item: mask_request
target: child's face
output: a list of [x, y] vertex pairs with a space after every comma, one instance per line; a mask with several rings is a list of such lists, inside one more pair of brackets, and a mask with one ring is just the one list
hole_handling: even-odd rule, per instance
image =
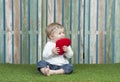
[[55, 29], [51, 35], [51, 40], [55, 41], [61, 38], [64, 38], [65, 37], [64, 30], [63, 28], [59, 29]]

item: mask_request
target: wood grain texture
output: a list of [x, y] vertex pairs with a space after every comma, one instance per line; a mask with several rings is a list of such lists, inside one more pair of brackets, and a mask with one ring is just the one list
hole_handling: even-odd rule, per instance
[[[42, 30], [43, 27], [47, 27], [46, 26], [46, 23], [43, 23], [47, 21], [43, 19], [42, 21], [42, 18], [47, 17], [43, 15], [47, 13], [42, 14], [42, 8], [45, 8], [42, 6], [42, 0], [38, 0], [38, 55], [37, 62], [41, 60], [42, 60], [42, 48], [43, 50], [42, 46], [43, 48], [42, 43], [42, 36], [41, 36], [43, 31]], [[45, 5], [44, 5], [45, 7], [47, 6]], [[44, 1], [45, 1], [46, 0], [44, 0]], [[43, 4], [44, 4], [44, 3], [43, 2]], [[43, 9], [43, 10], [44, 10], [45, 9]], [[45, 32], [45, 31], [44, 30], [44, 32]], [[44, 35], [44, 34], [43, 33], [43, 35]], [[45, 25], [45, 26], [44, 26], [44, 25]]]
[[115, 63], [119, 63], [120, 61], [120, 0], [116, 0], [116, 7], [115, 5], [116, 10], [114, 11], [116, 11], [115, 16], [115, 33], [114, 31], [115, 37]]
[[72, 47], [74, 52], [74, 56], [72, 60], [72, 62], [77, 63], [78, 61], [78, 54], [79, 56], [78, 51], [78, 47], [77, 49], [78, 45], [78, 1], [76, 0], [72, 2], [72, 17], [71, 21], [72, 19], [71, 29], [72, 27], [71, 31], [71, 35]]
[[37, 20], [36, 22], [36, 17], [37, 13], [36, 15], [37, 11], [36, 12], [37, 8], [36, 4], [37, 4], [36, 0], [32, 1], [34, 0], [31, 0], [30, 3], [31, 4], [30, 7], [30, 64], [36, 63], [36, 43], [37, 45], [36, 40], [36, 27], [37, 29], [36, 24]]
[[24, 0], [23, 3], [23, 9], [22, 7], [23, 13], [22, 11], [23, 15], [23, 17], [22, 18], [23, 22], [22, 25], [23, 23], [22, 28], [22, 62], [23, 64], [27, 64], [28, 62], [28, 6], [27, 5], [28, 1], [26, 0]]
[[106, 6], [103, 6], [104, 2], [104, 0], [100, 0], [102, 1], [99, 1], [98, 12], [98, 63], [104, 63], [104, 32], [105, 34], [104, 29], [104, 7]]
[[[46, 36], [45, 30], [48, 24], [48, 19], [49, 21], [48, 16], [48, 11], [46, 9], [48, 9], [48, 4], [46, 4], [46, 0], [42, 0], [42, 12], [38, 12], [41, 13], [42, 13], [42, 17], [41, 21], [42, 25], [41, 30], [41, 36], [40, 34], [41, 38], [41, 42], [39, 40], [39, 43], [41, 43], [41, 59], [42, 59], [42, 55], [44, 47], [46, 43], [46, 39], [47, 41]], [[47, 5], [47, 8], [46, 7]], [[39, 18], [40, 18], [40, 17], [39, 16]], [[39, 47], [40, 47], [40, 46], [39, 45]]]
[[3, 24], [3, 1], [1, 0], [0, 3], [0, 13], [1, 11], [0, 20], [0, 63], [4, 63], [4, 39], [3, 35], [4, 37]]
[[87, 64], [88, 62], [88, 32], [89, 34], [88, 29], [88, 0], [86, 0], [85, 3], [85, 14], [84, 12], [85, 16], [85, 20], [84, 24], [85, 22], [84, 32], [85, 32], [83, 37], [85, 38], [84, 46], [85, 44], [84, 51], [84, 63]]
[[80, 17], [79, 20], [80, 18], [80, 22], [78, 22], [80, 25], [81, 26], [77, 28], [80, 28], [80, 31], [78, 32], [80, 36], [77, 36], [80, 38], [79, 42], [80, 40], [80, 44], [78, 46], [81, 48], [78, 48], [78, 51], [81, 53], [79, 55], [80, 59], [79, 63], [83, 64], [84, 59], [83, 58], [83, 37], [85, 36], [83, 36], [84, 22], [84, 0], [80, 0], [80, 15], [79, 13]]
[[56, 4], [55, 2], [56, 6], [56, 22], [60, 23], [61, 25], [62, 23], [62, 0], [56, 0]]
[[49, 24], [54, 22], [54, 0], [48, 0], [48, 16], [47, 20], [48, 18], [48, 23], [46, 24], [50, 25]]
[[66, 37], [69, 37], [70, 39], [70, 0], [64, 0], [64, 6], [65, 4], [64, 9], [64, 20], [63, 18], [64, 23], [65, 33]]
[[106, 63], [112, 63], [112, 6], [113, 0], [111, 1], [108, 0], [107, 3], [107, 20], [106, 33], [106, 57], [107, 55], [106, 59]]
[[15, 18], [14, 27], [14, 62], [15, 64], [19, 64], [20, 62], [20, 5], [19, 0], [15, 0], [14, 3], [14, 12], [15, 10], [14, 15], [14, 20]]
[[91, 3], [90, 7], [91, 5], [90, 10], [90, 63], [96, 63], [96, 1], [98, 0], [91, 0], [91, 1], [90, 5]]
[[12, 63], [12, 0], [7, 0], [5, 1], [6, 7], [6, 63]]

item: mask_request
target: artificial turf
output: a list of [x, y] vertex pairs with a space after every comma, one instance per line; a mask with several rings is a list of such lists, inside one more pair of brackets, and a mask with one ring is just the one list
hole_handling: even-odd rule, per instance
[[0, 82], [120, 82], [120, 64], [75, 64], [74, 66], [74, 70], [72, 74], [68, 75], [64, 74], [60, 75], [54, 75], [47, 77], [40, 74], [38, 72], [36, 69], [36, 65], [34, 64], [35, 65], [27, 64], [0, 64]]

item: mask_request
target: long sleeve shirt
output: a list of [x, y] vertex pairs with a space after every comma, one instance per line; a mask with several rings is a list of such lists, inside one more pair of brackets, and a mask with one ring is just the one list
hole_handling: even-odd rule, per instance
[[71, 46], [68, 46], [68, 52], [63, 54], [64, 55], [54, 55], [52, 51], [52, 49], [56, 47], [56, 44], [54, 42], [50, 41], [48, 41], [45, 46], [43, 52], [43, 57], [45, 61], [51, 63], [49, 64], [58, 65], [60, 66], [64, 64], [69, 64], [69, 63], [68, 59], [72, 58], [73, 54], [73, 52]]

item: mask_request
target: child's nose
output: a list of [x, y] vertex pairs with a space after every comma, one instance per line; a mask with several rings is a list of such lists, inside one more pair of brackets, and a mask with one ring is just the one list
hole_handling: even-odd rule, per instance
[[62, 36], [65, 37], [64, 33]]

